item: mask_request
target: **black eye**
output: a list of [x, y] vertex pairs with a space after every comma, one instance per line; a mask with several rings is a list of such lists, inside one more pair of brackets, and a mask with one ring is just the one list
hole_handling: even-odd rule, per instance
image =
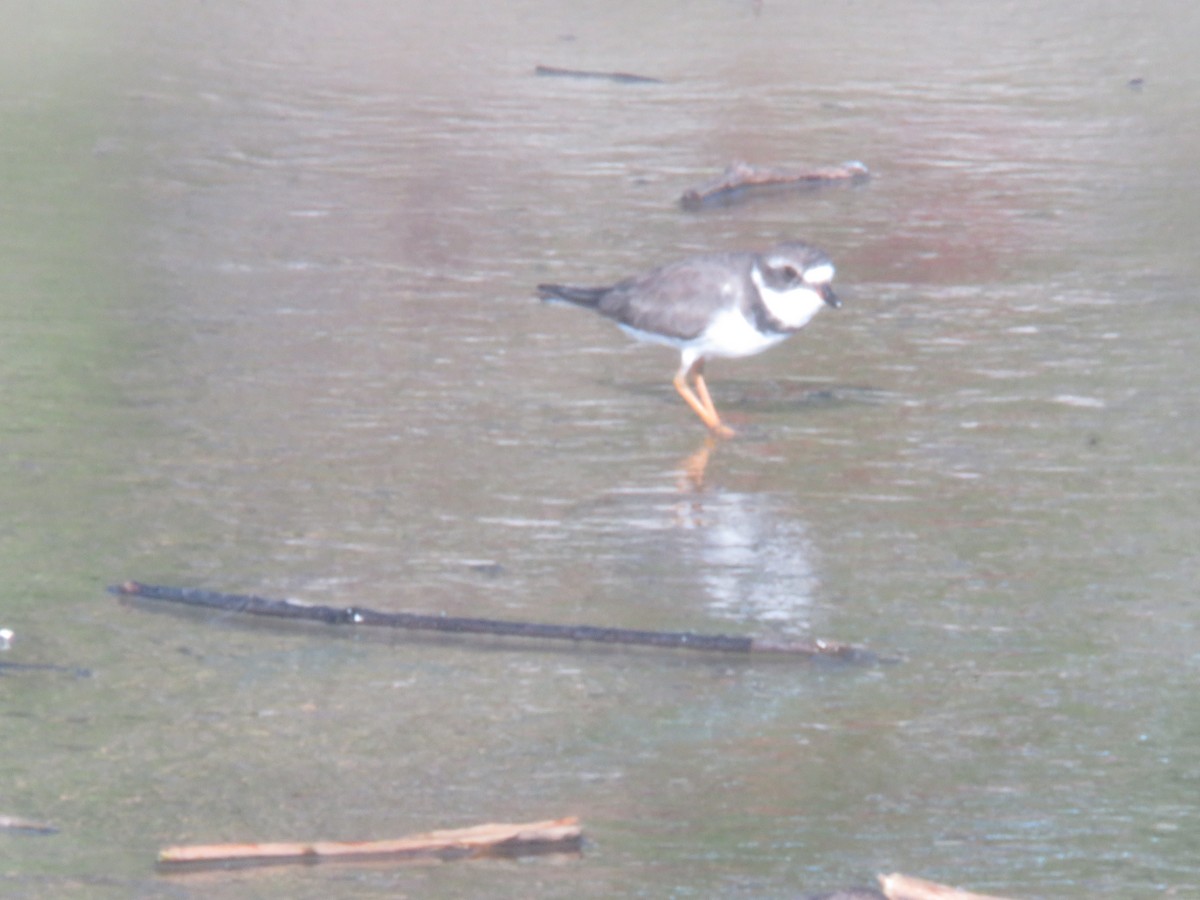
[[793, 266], [784, 266], [781, 271], [786, 282], [793, 283], [799, 280], [800, 276], [798, 271]]

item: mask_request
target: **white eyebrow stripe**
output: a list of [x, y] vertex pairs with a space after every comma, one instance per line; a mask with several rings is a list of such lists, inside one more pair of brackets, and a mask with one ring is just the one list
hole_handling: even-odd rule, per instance
[[803, 274], [803, 279], [806, 283], [813, 284], [827, 284], [832, 282], [835, 272], [834, 265], [826, 263], [807, 269]]

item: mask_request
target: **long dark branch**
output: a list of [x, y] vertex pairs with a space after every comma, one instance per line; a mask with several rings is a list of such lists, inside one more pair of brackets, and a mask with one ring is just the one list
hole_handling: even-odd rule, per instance
[[749, 637], [611, 628], [583, 625], [565, 625], [399, 612], [384, 612], [356, 606], [332, 607], [251, 595], [219, 593], [205, 590], [145, 584], [129, 581], [107, 588], [114, 594], [260, 616], [319, 622], [330, 625], [375, 626], [457, 634], [473, 634], [572, 641], [731, 653], [766, 653], [831, 658], [860, 663], [878, 662], [874, 654], [851, 645], [826, 641], [775, 641]]

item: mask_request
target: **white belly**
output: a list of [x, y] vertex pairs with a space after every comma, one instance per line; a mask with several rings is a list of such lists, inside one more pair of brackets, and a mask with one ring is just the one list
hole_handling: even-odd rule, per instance
[[691, 341], [638, 330], [621, 324], [621, 328], [629, 335], [641, 341], [668, 345], [681, 351], [683, 359], [683, 368], [687, 370], [696, 359], [713, 356], [731, 358], [750, 356], [761, 352], [779, 343], [788, 337], [790, 333], [761, 334], [739, 310], [731, 309], [719, 314], [701, 335]]
[[729, 310], [716, 317], [702, 335], [687, 346], [701, 356], [744, 357], [759, 353], [777, 344], [790, 335], [786, 333], [762, 334], [739, 310]]

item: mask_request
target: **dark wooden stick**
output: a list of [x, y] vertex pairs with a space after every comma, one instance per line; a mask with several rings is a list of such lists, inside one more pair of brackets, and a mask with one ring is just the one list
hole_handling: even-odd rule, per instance
[[609, 628], [581, 625], [563, 625], [397, 612], [382, 612], [362, 607], [331, 607], [250, 595], [230, 594], [128, 581], [108, 588], [112, 594], [179, 603], [224, 611], [271, 617], [321, 622], [325, 624], [387, 627], [458, 634], [483, 634], [500, 636], [562, 640], [734, 653], [765, 653], [832, 658], [861, 663], [878, 662], [874, 654], [851, 645], [825, 641], [772, 641], [749, 637]]
[[692, 211], [708, 205], [728, 204], [738, 199], [751, 189], [812, 188], [839, 183], [855, 183], [869, 179], [870, 173], [866, 166], [859, 162], [846, 162], [839, 166], [805, 170], [793, 170], [771, 167], [760, 167], [738, 160], [731, 163], [722, 175], [710, 182], [685, 192], [680, 199], [681, 206]]
[[534, 73], [539, 76], [548, 76], [611, 81], [619, 83], [663, 83], [661, 79], [640, 75], [621, 72], [608, 72], [579, 70], [537, 65]]
[[554, 852], [579, 852], [583, 831], [574, 817], [519, 824], [493, 823], [467, 828], [435, 831], [397, 839], [347, 842], [324, 841], [191, 845], [164, 848], [158, 854], [158, 863], [165, 869], [220, 865], [266, 865], [292, 862], [355, 861], [371, 858], [407, 859], [436, 857], [444, 860], [493, 856], [514, 856]]

